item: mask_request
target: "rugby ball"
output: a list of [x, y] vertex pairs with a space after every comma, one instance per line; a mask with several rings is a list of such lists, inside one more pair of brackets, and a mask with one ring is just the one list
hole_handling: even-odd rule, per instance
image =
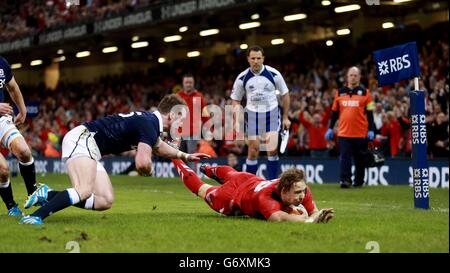
[[290, 214], [303, 215], [308, 215], [307, 211], [303, 205], [299, 204], [298, 206], [291, 205], [291, 206], [285, 208], [284, 211]]

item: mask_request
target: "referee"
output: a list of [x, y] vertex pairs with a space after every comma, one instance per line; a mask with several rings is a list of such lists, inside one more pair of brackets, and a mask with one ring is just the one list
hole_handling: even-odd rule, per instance
[[370, 92], [360, 84], [361, 73], [359, 69], [354, 66], [349, 69], [346, 76], [346, 85], [337, 90], [332, 107], [332, 113], [330, 125], [325, 135], [326, 140], [333, 140], [333, 129], [336, 122], [339, 118], [338, 130], [337, 134], [338, 138], [340, 153], [339, 163], [340, 165], [340, 184], [341, 188], [348, 188], [352, 186], [352, 174], [351, 169], [353, 156], [355, 163], [355, 179], [353, 183], [353, 187], [360, 187], [364, 184], [365, 156], [367, 156], [368, 140], [374, 140], [374, 125], [373, 112], [374, 104]]
[[[274, 68], [264, 64], [264, 50], [259, 46], [255, 45], [247, 48], [247, 60], [249, 64], [248, 68], [239, 74], [234, 83], [232, 92], [230, 96], [232, 100], [233, 107], [241, 104], [241, 100], [246, 96], [245, 119], [245, 126], [248, 143], [248, 154], [246, 162], [246, 172], [256, 174], [258, 169], [258, 157], [261, 150], [265, 150], [268, 156], [267, 171], [267, 180], [278, 178], [279, 169], [278, 142], [278, 133], [280, 129], [289, 130], [291, 122], [288, 117], [290, 102], [289, 91], [284, 79], [280, 72]], [[281, 113], [277, 98], [277, 91], [279, 91], [281, 97], [282, 111], [282, 115]], [[262, 140], [266, 143], [261, 147]]]

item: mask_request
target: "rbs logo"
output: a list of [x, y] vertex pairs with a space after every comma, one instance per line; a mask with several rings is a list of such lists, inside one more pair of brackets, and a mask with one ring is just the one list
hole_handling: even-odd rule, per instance
[[401, 57], [396, 58], [378, 62], [378, 67], [380, 76], [406, 69], [411, 67], [411, 63], [409, 59], [408, 60], [409, 56], [410, 55], [406, 54]]

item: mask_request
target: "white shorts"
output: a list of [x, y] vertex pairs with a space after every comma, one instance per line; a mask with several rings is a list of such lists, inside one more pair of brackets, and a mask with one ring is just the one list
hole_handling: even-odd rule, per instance
[[20, 133], [17, 129], [14, 123], [13, 118], [11, 115], [2, 115], [4, 116], [0, 116], [0, 135], [1, 145], [6, 148], [9, 149], [9, 147], [13, 139], [22, 135]]
[[246, 109], [244, 115], [245, 129], [248, 136], [260, 136], [266, 133], [271, 132], [279, 132], [281, 124], [280, 119], [280, 109], [277, 107], [270, 111], [266, 112], [254, 112]]
[[[94, 138], [94, 133], [90, 132], [85, 126], [81, 125], [74, 128], [67, 133], [64, 138], [62, 144], [62, 160], [66, 163], [69, 159], [73, 159], [79, 157], [90, 157], [98, 162], [101, 158], [101, 154]], [[103, 166], [100, 163], [96, 166]]]

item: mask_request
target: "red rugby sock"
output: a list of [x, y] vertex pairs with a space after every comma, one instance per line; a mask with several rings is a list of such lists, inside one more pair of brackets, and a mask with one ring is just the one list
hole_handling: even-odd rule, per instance
[[193, 170], [186, 165], [182, 160], [177, 159], [173, 159], [172, 161], [185, 185], [190, 191], [197, 195], [199, 190], [201, 186], [205, 184], [205, 183], [200, 180], [200, 179]]
[[227, 166], [206, 166], [205, 169], [205, 174], [209, 177], [214, 179], [220, 183], [223, 184], [228, 180], [229, 176], [230, 175], [237, 172], [234, 168]]

